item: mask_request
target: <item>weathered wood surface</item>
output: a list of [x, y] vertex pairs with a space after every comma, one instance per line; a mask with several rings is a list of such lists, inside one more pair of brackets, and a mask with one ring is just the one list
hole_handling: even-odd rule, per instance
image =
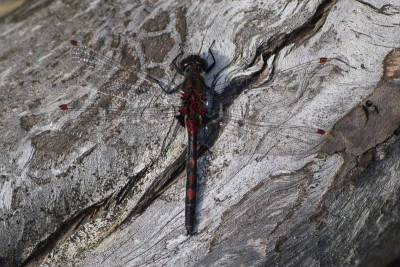
[[[1, 109], [0, 184], [0, 265], [93, 266], [255, 266], [340, 266], [347, 265], [382, 266], [400, 257], [399, 178], [400, 141], [394, 133], [400, 123], [400, 25], [400, 6], [396, 0], [354, 1], [270, 1], [74, 1], [36, 1], [27, 4], [0, 21], [0, 105]], [[213, 147], [201, 157], [199, 164], [198, 234], [190, 238], [184, 235], [185, 133], [172, 118], [162, 121], [152, 120], [140, 123], [112, 118], [105, 123], [100, 114], [97, 121], [87, 121], [85, 111], [65, 115], [56, 109], [63, 103], [81, 103], [96, 110], [112, 105], [125, 108], [118, 100], [97, 93], [93, 85], [77, 75], [77, 69], [64, 64], [65, 43], [70, 39], [76, 39], [126, 65], [151, 70], [176, 85], [182, 80], [168, 64], [182, 48], [186, 54], [202, 52], [206, 57], [209, 44], [215, 39], [216, 69], [206, 77], [208, 83], [226, 81], [263, 70], [256, 83], [237, 96], [230, 109], [253, 118], [298, 125], [309, 125], [329, 130], [330, 136], [311, 140], [309, 136], [276, 128], [268, 132], [235, 132], [228, 124]], [[334, 58], [323, 65], [314, 65], [281, 76], [278, 72], [319, 57]], [[82, 139], [59, 130], [74, 122], [73, 127], [85, 133]], [[272, 64], [275, 69], [271, 88], [260, 85]], [[141, 99], [131, 105], [143, 106], [154, 100], [167, 104], [156, 95], [151, 99]], [[284, 148], [278, 143], [293, 135], [298, 138]], [[371, 100], [374, 106], [366, 107], [365, 100]], [[266, 154], [265, 143], [272, 149]]]

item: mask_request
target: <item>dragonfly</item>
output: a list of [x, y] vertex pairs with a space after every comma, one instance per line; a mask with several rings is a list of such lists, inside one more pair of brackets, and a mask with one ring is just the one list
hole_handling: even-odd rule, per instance
[[[243, 153], [253, 153], [266, 154], [271, 152], [273, 148], [280, 153], [294, 154], [299, 152], [290, 149], [290, 142], [297, 138], [299, 132], [306, 132], [311, 138], [326, 135], [326, 131], [317, 127], [302, 125], [293, 125], [282, 123], [276, 123], [248, 118], [242, 115], [228, 112], [228, 107], [243, 90], [250, 87], [257, 79], [253, 76], [248, 76], [235, 78], [228, 82], [214, 83], [211, 87], [207, 86], [204, 76], [211, 72], [217, 63], [213, 51], [214, 41], [208, 50], [213, 62], [209, 65], [206, 59], [197, 54], [191, 54], [180, 60], [184, 52], [180, 52], [172, 61], [172, 66], [177, 73], [183, 76], [183, 81], [178, 85], [174, 87], [155, 74], [132, 67], [126, 67], [119, 61], [98, 52], [86, 46], [75, 40], [70, 40], [66, 52], [66, 66], [75, 71], [74, 75], [84, 76], [85, 80], [94, 86], [96, 94], [106, 96], [120, 101], [124, 104], [113, 107], [106, 105], [102, 108], [108, 117], [121, 117], [131, 121], [145, 121], [151, 118], [158, 120], [169, 118], [176, 120], [181, 127], [186, 128], [187, 138], [186, 185], [185, 208], [185, 225], [187, 236], [195, 235], [197, 186], [198, 174], [198, 154], [199, 144], [209, 148], [218, 136], [215, 131], [229, 131], [229, 127], [224, 128], [228, 122], [235, 122], [241, 134], [251, 130], [260, 135], [272, 130], [282, 131], [285, 141], [267, 148], [256, 151], [243, 151]], [[61, 103], [57, 106], [61, 112], [80, 114], [84, 118], [80, 121], [79, 129], [86, 128], [87, 134], [82, 134], [77, 128], [73, 121], [66, 122], [64, 126], [60, 129], [74, 136], [88, 138], [91, 134], [89, 128], [96, 123], [99, 115], [99, 107], [83, 106], [73, 101], [68, 103]], [[273, 74], [276, 77], [328, 62], [329, 58], [319, 58]], [[217, 86], [224, 87], [224, 93], [218, 93], [214, 90]], [[159, 100], [167, 98], [167, 105]], [[263, 86], [263, 90], [269, 86]], [[151, 99], [150, 103], [145, 101]]]

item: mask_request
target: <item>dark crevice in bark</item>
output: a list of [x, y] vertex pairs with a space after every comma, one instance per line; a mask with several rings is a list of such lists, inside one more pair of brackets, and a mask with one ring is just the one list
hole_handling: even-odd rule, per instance
[[81, 225], [85, 223], [87, 219], [96, 214], [99, 209], [107, 203], [110, 199], [110, 197], [105, 199], [80, 211], [76, 215], [69, 219], [65, 222], [54, 232], [47, 238], [39, 243], [29, 256], [21, 265], [24, 266], [39, 266], [50, 252], [70, 236], [74, 230], [78, 229]]
[[185, 168], [186, 164], [186, 152], [183, 152], [175, 162], [169, 166], [159, 178], [155, 179], [155, 181], [146, 191], [135, 206], [129, 213], [121, 223], [121, 225], [130, 222], [132, 218], [144, 212], [151, 204], [155, 200], [171, 185], [182, 172]]
[[284, 36], [282, 35], [277, 35], [272, 38], [266, 43], [260, 46], [257, 50], [254, 59], [250, 64], [251, 67], [260, 55], [263, 57], [265, 63], [263, 67], [256, 75], [260, 73], [265, 69], [267, 60], [271, 55], [276, 54], [285, 47], [293, 43], [299, 45], [316, 33], [323, 25], [329, 12], [333, 6], [338, 0], [326, 0], [317, 8], [315, 14], [302, 26], [301, 26], [292, 32]]
[[[88, 221], [99, 209], [104, 208], [106, 211], [114, 198], [115, 202], [115, 205], [120, 205], [122, 202], [131, 191], [131, 190], [141, 179], [147, 172], [148, 170], [154, 164], [151, 164], [136, 175], [134, 177], [130, 177], [129, 182], [117, 193], [115, 197], [108, 197], [97, 203], [91, 206], [84, 209], [65, 222], [52, 234], [46, 239], [39, 243], [22, 265], [33, 266], [39, 265], [43, 261], [47, 254], [69, 237], [73, 232], [75, 230]], [[151, 202], [146, 204], [147, 206], [151, 204]]]
[[[321, 203], [325, 210], [316, 214], [313, 220], [323, 223], [323, 227], [319, 229], [320, 243], [320, 262], [322, 266], [337, 266], [347, 256], [334, 251], [330, 250], [329, 244], [334, 237], [330, 236], [331, 227], [338, 228], [343, 224], [348, 224], [364, 212], [363, 208], [356, 209], [356, 213], [351, 216], [347, 217], [342, 213], [346, 212], [334, 207], [341, 206], [340, 202], [348, 202], [355, 197], [353, 191], [362, 188], [379, 188], [380, 181], [376, 179], [377, 175], [383, 170], [382, 165], [386, 165], [397, 161], [396, 156], [399, 146], [400, 139], [397, 139], [392, 145], [388, 147], [386, 160], [374, 160], [356, 176], [352, 176], [350, 173], [343, 179], [351, 182], [351, 186], [344, 186], [329, 191], [324, 197]], [[383, 217], [391, 212], [388, 211], [397, 211], [400, 204], [397, 192], [391, 200], [387, 200], [379, 205], [370, 207], [369, 214], [366, 221], [371, 221], [368, 228], [364, 228], [362, 232], [357, 233], [358, 238], [354, 238], [354, 245], [346, 244], [352, 247], [352, 252], [356, 255], [362, 251], [366, 251], [364, 260], [356, 265], [363, 266], [367, 265], [374, 266], [384, 266], [398, 257], [399, 248], [392, 244], [398, 244], [399, 240], [398, 230], [399, 232], [398, 214], [396, 213], [391, 221], [387, 223], [388, 217]], [[376, 197], [380, 197], [379, 192], [376, 192]], [[367, 193], [365, 197], [371, 197]], [[385, 226], [384, 230], [378, 230]], [[324, 257], [329, 254], [332, 257]], [[380, 217], [383, 219], [375, 220]], [[348, 260], [352, 260], [349, 256]]]
[[[117, 195], [116, 197], [117, 205], [118, 205], [126, 198], [128, 194], [131, 190], [136, 184], [145, 173], [154, 166], [154, 163], [159, 161], [164, 156], [164, 152], [162, 152], [154, 161], [137, 175], [136, 175], [134, 179], [131, 178], [129, 182], [123, 187]], [[167, 135], [167, 137], [171, 130], [173, 131], [172, 136], [172, 137], [168, 142], [166, 138], [163, 141], [162, 147], [161, 151], [167, 151], [175, 137], [176, 137], [178, 131], [178, 127], [175, 127], [171, 126]], [[171, 165], [171, 168], [176, 168], [175, 171], [179, 173], [179, 167], [180, 166], [176, 167], [178, 165], [175, 160], [175, 163]], [[156, 182], [161, 179], [156, 179]], [[163, 178], [166, 175], [162, 175]], [[174, 128], [173, 130], [171, 129]]]
[[293, 43], [299, 45], [308, 39], [321, 29], [322, 25], [323, 26], [328, 15], [333, 6], [339, 1], [337, 0], [326, 0], [320, 4], [315, 13], [309, 20], [309, 21], [302, 26], [297, 29], [290, 34], [287, 39], [282, 45], [282, 47], [288, 46]]
[[[339, 153], [343, 153], [344, 163], [341, 169], [335, 178], [332, 189], [336, 189], [346, 186], [359, 176], [368, 166], [375, 162], [380, 160], [379, 156], [392, 146], [392, 143], [399, 130], [400, 121], [399, 117], [400, 111], [398, 104], [400, 96], [396, 85], [390, 84], [390, 79], [398, 77], [398, 64], [396, 63], [400, 54], [395, 50], [387, 55], [383, 61], [384, 71], [381, 78], [373, 92], [369, 95], [368, 100], [364, 103], [354, 108], [335, 123], [330, 133], [330, 137], [326, 139], [320, 151], [328, 154]], [[390, 94], [390, 98], [386, 97]], [[356, 148], [353, 147], [356, 143]]]
[[[249, 76], [245, 76], [237, 77], [230, 82], [228, 86], [224, 88], [223, 92], [219, 97], [224, 108], [230, 106], [233, 102], [242, 92], [256, 81], [264, 70], [268, 67], [267, 62], [270, 56], [278, 53], [285, 47], [293, 43], [299, 45], [301, 44], [315, 34], [323, 25], [329, 12], [333, 6], [338, 0], [326, 0], [317, 8], [315, 13], [306, 23], [289, 34], [285, 35], [282, 34], [276, 35], [265, 43], [258, 47], [255, 55], [252, 61], [247, 68], [252, 67], [260, 56], [262, 56], [264, 63], [261, 69]], [[271, 72], [271, 77], [273, 77], [273, 68]]]
[[400, 257], [397, 258], [389, 264], [388, 263], [387, 267], [396, 267], [400, 266]]
[[385, 146], [385, 155], [387, 152], [395, 144], [392, 144], [392, 138], [396, 135], [395, 131], [393, 134], [389, 136], [383, 141], [377, 144], [373, 147], [367, 150], [363, 153], [355, 157], [354, 156], [350, 156], [346, 154], [343, 156], [346, 162], [354, 162], [353, 166], [350, 169], [346, 168], [345, 169], [346, 165], [340, 170], [338, 174], [335, 178], [331, 190], [335, 190], [339, 188], [348, 186], [358, 179], [366, 169], [368, 169], [371, 164], [381, 161], [377, 156], [378, 150], [377, 152], [378, 147]]
[[[120, 205], [130, 194], [132, 189], [141, 179], [154, 164], [153, 162], [151, 165], [144, 169], [135, 176], [130, 178], [129, 182], [118, 192], [115, 197], [109, 197], [83, 210], [60, 226], [56, 231], [45, 240], [39, 243], [30, 255], [24, 262], [23, 265], [34, 266], [38, 265], [43, 261], [47, 254], [51, 252], [54, 248], [71, 235], [73, 230], [77, 229], [82, 225], [101, 208], [107, 209], [111, 202], [111, 199], [115, 199], [115, 204]], [[150, 186], [138, 202], [134, 209], [130, 211], [126, 218], [122, 221], [120, 225], [130, 222], [132, 218], [142, 213], [172, 184], [185, 168], [186, 164], [186, 151], [180, 155], [180, 157]], [[114, 232], [116, 227], [107, 234], [109, 235]]]
[[125, 199], [127, 195], [130, 191], [136, 184], [145, 174], [150, 167], [151, 169], [151, 165], [141, 171], [136, 175], [135, 176], [130, 178], [128, 182], [118, 193], [115, 198], [116, 202], [117, 205], [121, 204], [121, 202]]
[[[65, 240], [77, 229], [82, 225], [102, 208], [107, 209], [110, 204], [112, 199], [115, 199], [116, 205], [120, 205], [128, 196], [132, 189], [151, 168], [153, 164], [152, 164], [130, 179], [129, 182], [121, 189], [115, 197], [109, 197], [91, 206], [84, 209], [61, 225], [58, 229], [45, 240], [39, 243], [27, 259], [23, 262], [22, 266], [38, 266], [51, 251]], [[140, 199], [135, 207], [119, 225], [130, 222], [132, 218], [142, 213], [172, 184], [185, 168], [186, 158], [186, 153], [182, 153], [180, 157], [153, 183]], [[116, 227], [107, 234], [109, 235], [114, 232]]]
[[392, 6], [388, 4], [384, 5], [380, 8], [375, 7], [375, 6], [370, 3], [365, 2], [360, 0], [356, 0], [356, 2], [358, 2], [370, 8], [376, 12], [380, 14], [388, 15], [389, 14], [384, 11], [390, 7]]
[[[163, 173], [160, 177], [156, 178], [150, 187], [146, 191], [136, 205], [134, 209], [130, 211], [126, 218], [123, 220], [121, 224], [125, 223], [130, 221], [132, 217], [140, 214], [146, 210], [150, 206], [152, 202], [160, 196], [176, 179], [182, 172], [185, 168], [186, 164], [186, 152], [183, 152]], [[128, 194], [137, 182], [137, 181], [141, 179], [131, 179], [127, 184], [120, 192], [117, 196], [117, 204], [120, 204], [128, 195]], [[180, 126], [174, 128], [170, 142], [164, 139], [162, 147], [162, 151], [167, 151], [168, 147], [172, 144], [172, 142], [176, 136]], [[147, 169], [151, 169], [155, 162], [158, 162], [165, 154], [162, 152], [153, 162]]]

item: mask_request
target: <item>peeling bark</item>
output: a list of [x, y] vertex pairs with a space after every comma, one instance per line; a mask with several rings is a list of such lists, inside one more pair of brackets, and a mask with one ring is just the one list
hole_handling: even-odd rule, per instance
[[[69, 264], [80, 266], [218, 266], [222, 265], [271, 266], [383, 266], [400, 257], [399, 180], [400, 70], [399, 27], [400, 9], [395, 0], [377, 1], [318, 0], [312, 1], [253, 1], [249, 3], [226, 1], [143, 1], [137, 2], [79, 1], [75, 3], [43, 0], [27, 3], [0, 20], [0, 137], [0, 265], [51, 266]], [[170, 115], [162, 114], [144, 120], [125, 116], [124, 112], [148, 114], [159, 108], [179, 105], [180, 95], [166, 97], [149, 81], [141, 82], [135, 72], [114, 71], [111, 78], [100, 75], [90, 79], [90, 73], [66, 61], [64, 40], [76, 39], [127, 68], [144, 70], [172, 85], [177, 85], [183, 80], [169, 64], [182, 49], [187, 54], [199, 54], [205, 58], [212, 41], [218, 65], [206, 78], [207, 83], [215, 87], [224, 111], [256, 121], [272, 121], [278, 124], [305, 125], [329, 130], [327, 137], [315, 138], [294, 129], [280, 127], [248, 131], [242, 120], [235, 124], [234, 115], [209, 139], [210, 148], [200, 150], [197, 235], [190, 238], [184, 235], [184, 202], [185, 132]], [[134, 100], [127, 91], [122, 99], [115, 97], [114, 92], [101, 93], [116, 77], [123, 77], [127, 82], [136, 83]], [[63, 103], [75, 108], [66, 115], [57, 109]], [[320, 57], [328, 57], [326, 64], [309, 63]], [[149, 97], [144, 97], [144, 90], [155, 92]]]

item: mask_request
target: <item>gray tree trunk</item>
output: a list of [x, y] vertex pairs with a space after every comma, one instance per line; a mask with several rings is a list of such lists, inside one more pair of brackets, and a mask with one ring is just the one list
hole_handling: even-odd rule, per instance
[[[397, 0], [215, 1], [49, 1], [40, 0], [29, 2], [0, 20], [0, 137], [0, 265], [85, 266], [356, 266], [384, 266], [400, 257], [400, 162], [400, 140], [395, 134], [400, 124], [400, 6]], [[94, 76], [68, 60], [67, 53], [69, 39], [78, 40], [123, 66], [147, 71], [176, 86], [183, 80], [169, 64], [182, 49], [186, 55], [199, 53], [211, 63], [208, 50], [213, 40], [217, 66], [206, 77], [207, 84], [213, 85], [230, 117], [226, 119], [213, 145], [200, 155], [196, 236], [185, 236], [184, 218], [186, 134], [173, 117], [161, 113], [161, 108], [179, 106], [179, 94], [165, 96], [155, 84], [147, 83], [137, 85], [135, 98], [128, 93], [123, 97], [98, 91], [114, 77]], [[65, 113], [58, 109], [62, 103], [77, 108]], [[330, 133], [323, 136], [312, 133], [318, 127]], [[326, 63], [318, 63], [317, 58], [328, 57]], [[141, 93], [147, 87], [151, 94]]]

